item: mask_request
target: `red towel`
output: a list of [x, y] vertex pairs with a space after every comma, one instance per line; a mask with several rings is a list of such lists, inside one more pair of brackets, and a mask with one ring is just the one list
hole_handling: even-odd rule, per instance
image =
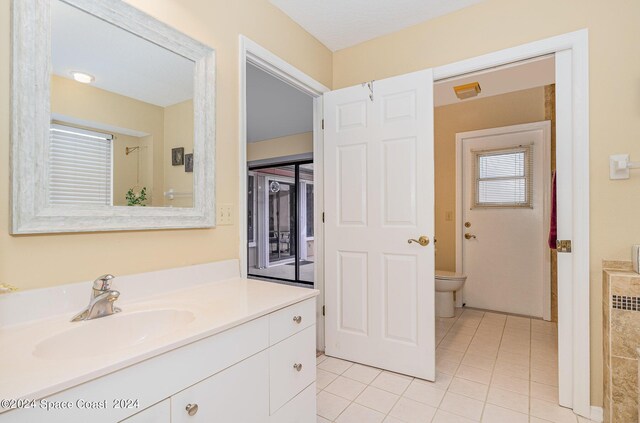
[[551, 205], [550, 221], [550, 225], [548, 241], [549, 248], [556, 249], [557, 233], [557, 209], [556, 186], [556, 173], [554, 170], [552, 177]]

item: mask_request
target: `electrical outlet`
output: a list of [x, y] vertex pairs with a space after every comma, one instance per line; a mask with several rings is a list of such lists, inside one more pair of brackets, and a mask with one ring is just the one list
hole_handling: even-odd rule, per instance
[[445, 214], [445, 221], [452, 221], [453, 219], [453, 212], [451, 211], [446, 211]]
[[217, 220], [217, 225], [233, 225], [233, 205], [229, 204], [224, 204], [219, 206], [218, 205]]

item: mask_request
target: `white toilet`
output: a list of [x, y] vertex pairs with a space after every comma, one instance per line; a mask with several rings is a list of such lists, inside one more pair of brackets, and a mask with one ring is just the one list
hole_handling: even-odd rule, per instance
[[453, 292], [461, 289], [466, 281], [467, 276], [460, 273], [446, 271], [436, 270], [435, 275], [435, 311], [436, 317], [444, 317], [449, 318], [455, 316], [455, 306]]

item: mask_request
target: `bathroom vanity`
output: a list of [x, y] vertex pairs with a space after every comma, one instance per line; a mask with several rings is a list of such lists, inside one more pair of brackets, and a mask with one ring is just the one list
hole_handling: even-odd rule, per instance
[[[315, 422], [315, 350], [316, 290], [238, 278], [238, 260], [222, 262], [116, 278], [114, 284], [122, 294], [118, 303], [123, 312], [94, 320], [70, 322], [70, 318], [85, 305], [91, 284], [83, 283], [7, 295], [0, 298], [0, 315], [4, 326], [0, 328], [0, 358], [4, 364], [0, 381], [0, 398], [16, 400], [13, 404], [5, 404], [0, 412], [0, 422], [46, 421], [51, 422], [213, 422]], [[7, 411], [6, 405], [18, 407]]]

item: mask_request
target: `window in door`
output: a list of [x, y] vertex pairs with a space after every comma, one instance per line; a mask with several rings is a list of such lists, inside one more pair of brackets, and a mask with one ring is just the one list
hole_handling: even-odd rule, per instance
[[532, 207], [532, 163], [531, 146], [520, 146], [512, 149], [473, 151], [474, 159], [475, 191], [474, 208], [493, 207]]

